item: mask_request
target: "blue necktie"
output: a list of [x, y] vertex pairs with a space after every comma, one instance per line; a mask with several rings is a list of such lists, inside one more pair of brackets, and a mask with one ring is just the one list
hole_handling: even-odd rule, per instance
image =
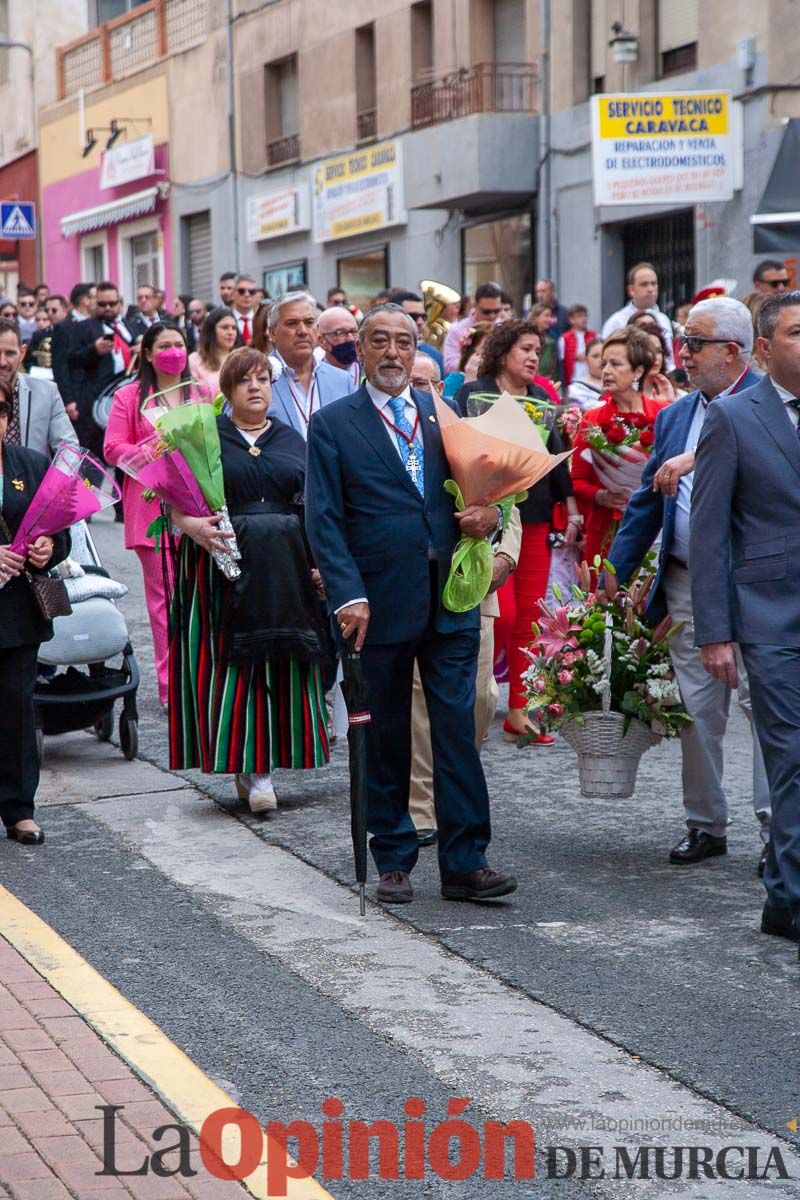
[[394, 424], [406, 437], [396, 434], [396, 439], [404, 466], [420, 494], [424, 497], [424, 452], [421, 438], [415, 438], [412, 446], [407, 439], [413, 436], [413, 429], [405, 415], [406, 400], [401, 396], [390, 398], [389, 403], [394, 416]]

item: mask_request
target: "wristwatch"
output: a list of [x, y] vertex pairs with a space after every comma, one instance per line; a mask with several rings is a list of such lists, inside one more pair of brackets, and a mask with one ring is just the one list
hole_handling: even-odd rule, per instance
[[569, 515], [568, 519], [568, 523], [583, 526], [584, 522], [584, 518], [583, 515], [577, 514]]

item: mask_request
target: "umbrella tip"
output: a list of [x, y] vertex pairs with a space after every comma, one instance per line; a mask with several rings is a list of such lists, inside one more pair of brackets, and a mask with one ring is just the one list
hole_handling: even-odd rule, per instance
[[360, 914], [363, 918], [366, 914], [366, 912], [365, 884], [359, 882], [359, 896]]

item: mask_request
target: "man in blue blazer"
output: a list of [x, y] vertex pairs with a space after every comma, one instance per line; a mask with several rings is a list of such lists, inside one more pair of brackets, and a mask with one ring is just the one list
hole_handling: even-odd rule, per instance
[[749, 390], [722, 398], [711, 407], [698, 446], [689, 554], [704, 565], [692, 578], [696, 641], [707, 672], [726, 686], [735, 686], [737, 672], [734, 647], [738, 642], [748, 672], [756, 721], [769, 780], [772, 805], [772, 831], [764, 879], [768, 897], [762, 916], [762, 931], [800, 941], [800, 442], [798, 424], [800, 385], [800, 290], [770, 295], [758, 314], [759, 343], [769, 374]]
[[283, 369], [272, 385], [271, 415], [290, 425], [307, 438], [310, 419], [314, 412], [351, 391], [352, 383], [349, 373], [324, 362], [315, 363], [313, 352], [317, 342], [316, 315], [314, 302], [308, 293], [297, 291], [289, 293], [275, 301], [269, 312], [270, 335], [275, 347], [275, 356]]
[[309, 540], [343, 641], [353, 638], [362, 655], [372, 719], [368, 729], [368, 826], [372, 835], [370, 846], [380, 877], [377, 898], [388, 903], [406, 903], [414, 898], [409, 876], [418, 857], [418, 840], [408, 809], [411, 750], [412, 671], [417, 660], [427, 701], [434, 760], [434, 786], [442, 892], [447, 899], [480, 900], [505, 896], [516, 889], [516, 880], [487, 867], [485, 854], [490, 838], [489, 799], [474, 736], [473, 712], [480, 627], [479, 608], [456, 614], [443, 607], [441, 597], [458, 536], [486, 537], [496, 533], [500, 519], [498, 509], [471, 507], [458, 515], [443, 485], [450, 474], [431, 397], [408, 386], [417, 344], [416, 323], [396, 304], [382, 304], [367, 312], [359, 331], [359, 350], [366, 381], [356, 392], [318, 410], [310, 421], [306, 494], [306, 518]]
[[[693, 456], [709, 404], [716, 397], [750, 387], [760, 379], [746, 364], [752, 347], [752, 320], [747, 307], [732, 298], [718, 297], [697, 303], [689, 312], [681, 356], [691, 381], [697, 389], [660, 412], [656, 421], [654, 450], [645, 469], [640, 488], [633, 495], [608, 556], [620, 583], [627, 583], [661, 532], [658, 571], [650, 596], [647, 616], [654, 624], [669, 613], [674, 623], [683, 622], [668, 644], [683, 699], [695, 722], [681, 733], [683, 794], [688, 831], [670, 852], [670, 862], [687, 866], [727, 852], [728, 801], [723, 786], [723, 741], [730, 707], [730, 688], [706, 673], [695, 645], [690, 580], [704, 569], [703, 558], [689, 563], [689, 515], [692, 508]], [[759, 873], [765, 868], [770, 822], [769, 786], [749, 704], [746, 676], [740, 671], [739, 699], [751, 723], [753, 738], [753, 801], [762, 839]]]

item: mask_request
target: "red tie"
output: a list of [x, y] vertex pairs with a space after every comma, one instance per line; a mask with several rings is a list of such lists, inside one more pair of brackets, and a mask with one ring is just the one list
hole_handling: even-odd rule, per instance
[[251, 341], [251, 337], [249, 317], [243, 315], [242, 322], [242, 338], [245, 345], [246, 345]]
[[117, 322], [113, 322], [114, 334], [114, 350], [121, 353], [125, 369], [129, 368], [131, 360], [131, 351], [130, 347], [120, 333]]

